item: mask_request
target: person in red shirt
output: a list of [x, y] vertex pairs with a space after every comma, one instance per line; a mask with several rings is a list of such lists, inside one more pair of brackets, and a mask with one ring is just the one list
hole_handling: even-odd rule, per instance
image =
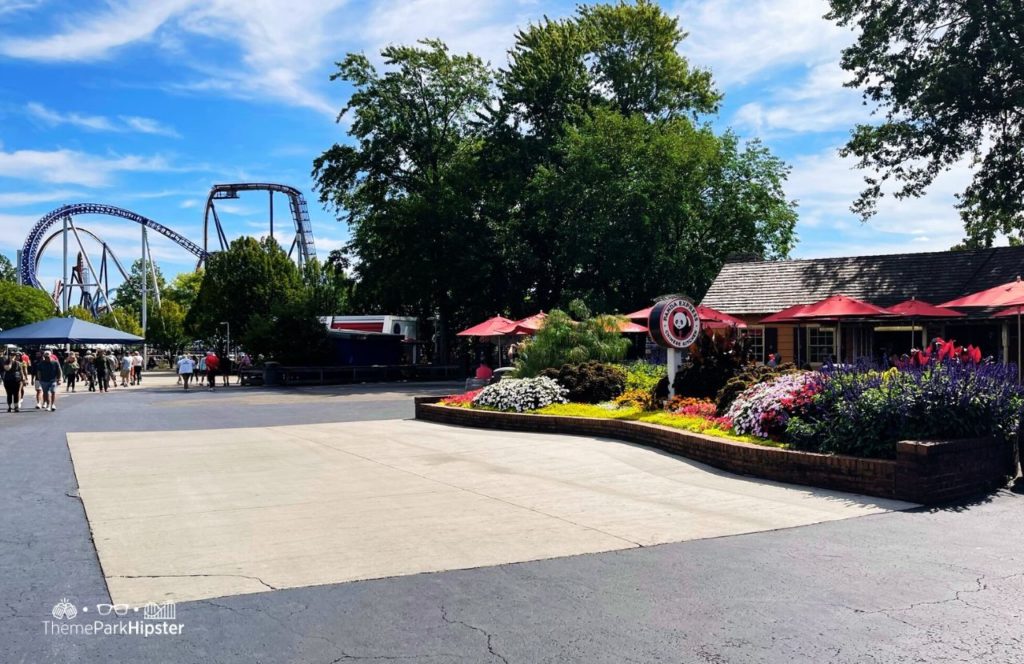
[[213, 391], [215, 387], [217, 373], [220, 365], [220, 361], [216, 354], [211, 350], [206, 357], [206, 367], [209, 390]]

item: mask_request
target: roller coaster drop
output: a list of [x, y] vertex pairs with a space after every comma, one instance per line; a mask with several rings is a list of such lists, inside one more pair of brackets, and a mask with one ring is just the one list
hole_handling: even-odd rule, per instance
[[[269, 183], [237, 183], [213, 185], [206, 201], [203, 229], [203, 246], [199, 245], [177, 232], [153, 220], [128, 210], [111, 205], [88, 203], [65, 205], [45, 215], [30, 230], [21, 252], [18, 271], [22, 283], [46, 290], [39, 277], [39, 267], [42, 255], [53, 240], [62, 236], [70, 247], [72, 236], [78, 253], [74, 264], [53, 290], [54, 301], [63, 309], [70, 304], [70, 292], [77, 288], [81, 294], [78, 303], [95, 313], [110, 308], [111, 263], [125, 280], [128, 274], [109, 245], [94, 233], [76, 224], [73, 218], [78, 215], [102, 215], [121, 218], [143, 226], [142, 254], [151, 271], [154, 270], [145, 228], [165, 236], [197, 258], [196, 269], [200, 269], [211, 252], [209, 238], [211, 229], [215, 232], [219, 250], [227, 249], [228, 242], [215, 207], [215, 200], [234, 199], [243, 191], [269, 191], [270, 236], [274, 237], [273, 197], [275, 192], [282, 193], [288, 197], [295, 233], [289, 253], [300, 265], [317, 257], [306, 201], [299, 190], [285, 185]], [[101, 251], [98, 271], [82, 242], [82, 235], [86, 235], [100, 245]], [[159, 291], [155, 295], [159, 303]]]

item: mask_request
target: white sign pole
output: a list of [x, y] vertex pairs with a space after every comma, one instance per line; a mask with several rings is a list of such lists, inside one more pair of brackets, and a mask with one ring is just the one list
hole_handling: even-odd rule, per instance
[[671, 347], [667, 349], [667, 362], [668, 384], [668, 395], [670, 399], [675, 396], [674, 385], [678, 364], [678, 350]]

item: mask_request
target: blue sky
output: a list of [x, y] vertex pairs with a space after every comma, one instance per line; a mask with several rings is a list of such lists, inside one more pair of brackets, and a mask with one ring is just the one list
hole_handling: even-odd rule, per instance
[[[11, 258], [38, 217], [68, 202], [103, 202], [147, 215], [201, 243], [202, 205], [212, 183], [267, 180], [289, 184], [306, 192], [319, 252], [343, 245], [347, 229], [315, 201], [310, 174], [312, 158], [346, 135], [334, 119], [346, 100], [347, 88], [327, 78], [349, 50], [376, 54], [382, 46], [437, 35], [458, 51], [471, 51], [501, 66], [517, 25], [573, 12], [574, 3], [518, 0], [381, 0], [374, 2], [335, 0], [0, 0], [0, 251]], [[882, 202], [879, 216], [864, 226], [847, 209], [861, 186], [862, 174], [835, 154], [854, 123], [870, 117], [857, 92], [842, 88], [846, 75], [837, 67], [841, 49], [853, 36], [821, 18], [827, 9], [824, 0], [683, 0], [662, 3], [690, 35], [681, 48], [694, 64], [710, 68], [726, 97], [718, 126], [731, 126], [743, 137], [760, 137], [793, 168], [786, 193], [799, 201], [799, 243], [793, 256], [806, 257], [946, 249], [963, 236], [952, 195], [966, 184], [970, 171], [965, 164], [943, 175], [925, 199]], [[229, 236], [266, 233], [266, 195], [252, 194], [218, 207]], [[134, 224], [106, 217], [80, 217], [77, 222], [104, 237], [125, 263], [138, 256], [139, 230]], [[192, 268], [189, 256], [170, 242], [152, 238], [154, 256], [168, 275]], [[49, 286], [60, 269], [49, 260], [44, 268]], [[288, 208], [281, 206], [274, 216], [285, 221]]]

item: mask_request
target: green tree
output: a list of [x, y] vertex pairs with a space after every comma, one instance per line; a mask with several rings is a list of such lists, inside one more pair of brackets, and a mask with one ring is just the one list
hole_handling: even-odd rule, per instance
[[135, 312], [136, 317], [140, 317], [141, 311], [142, 287], [145, 282], [147, 290], [147, 308], [155, 306], [155, 297], [153, 273], [156, 272], [156, 284], [162, 293], [166, 287], [165, 280], [159, 267], [156, 263], [146, 262], [145, 276], [143, 272], [143, 259], [138, 259], [132, 265], [128, 277], [117, 289], [113, 302], [115, 307]]
[[17, 271], [8, 257], [0, 253], [0, 282], [17, 282]]
[[[261, 344], [269, 338], [266, 333], [267, 325], [282, 307], [302, 298], [302, 280], [298, 269], [277, 242], [269, 238], [242, 237], [232, 241], [227, 250], [210, 255], [196, 301], [186, 315], [185, 327], [195, 336], [210, 339], [216, 338], [225, 331], [222, 322], [230, 322], [232, 336], [255, 353], [265, 353], [266, 349]], [[286, 331], [277, 330], [285, 335], [276, 337], [278, 346], [288, 340]]]
[[474, 122], [477, 111], [489, 101], [492, 75], [475, 55], [452, 55], [441, 41], [424, 40], [417, 47], [391, 46], [382, 51], [386, 70], [380, 73], [363, 54], [349, 54], [332, 78], [350, 84], [355, 89], [341, 114], [350, 116], [353, 145], [334, 145], [314, 162], [314, 172], [321, 201], [342, 211], [352, 233], [349, 248], [358, 258], [355, 270], [360, 286], [357, 295], [361, 309], [430, 315], [437, 310], [447, 320], [455, 310], [493, 301], [486, 287], [490, 233], [478, 215], [479, 183], [477, 159], [483, 127]]
[[164, 297], [177, 303], [186, 312], [190, 310], [199, 292], [202, 282], [204, 272], [201, 270], [190, 272], [183, 272], [176, 275], [164, 293]]
[[29, 286], [25, 286], [9, 281], [0, 281], [0, 329], [5, 330], [41, 321], [57, 315], [55, 304], [49, 296], [42, 290]]
[[516, 366], [517, 375], [523, 377], [534, 377], [546, 368], [558, 368], [565, 364], [577, 364], [589, 361], [615, 362], [624, 358], [630, 344], [619, 332], [618, 326], [625, 318], [607, 315], [592, 316], [582, 301], [575, 300], [569, 304], [576, 320], [563, 310], [552, 310], [535, 336], [522, 344]]
[[162, 297], [159, 307], [155, 305], [148, 315], [146, 340], [161, 349], [174, 353], [178, 352], [188, 344], [189, 338], [185, 330], [185, 311], [179, 303], [166, 297]]
[[878, 105], [885, 121], [857, 126], [842, 153], [858, 157], [860, 167], [881, 173], [864, 178], [867, 186], [851, 208], [866, 219], [875, 213], [886, 184], [894, 185], [896, 199], [922, 196], [940, 173], [966, 158], [974, 163], [973, 181], [959, 196], [958, 204], [968, 239], [989, 247], [998, 233], [1019, 234], [1024, 232], [1024, 94], [1024, 5], [1018, 0], [915, 0], [830, 0], [829, 19], [857, 30], [857, 41], [843, 51], [842, 67], [854, 74], [849, 86], [863, 88], [865, 101]]
[[488, 192], [495, 197], [484, 207], [498, 236], [496, 243], [508, 275], [506, 302], [524, 302], [527, 309], [549, 308], [581, 296], [593, 307], [608, 310], [631, 309], [660, 293], [685, 291], [699, 298], [729, 254], [738, 251], [785, 258], [793, 244], [796, 215], [782, 188], [789, 169], [758, 142], [741, 145], [733, 134], [716, 135], [699, 117], [716, 112], [721, 97], [707, 71], [692, 68], [678, 51], [685, 34], [674, 19], [650, 2], [581, 6], [574, 18], [558, 21], [546, 20], [519, 33], [510, 54], [510, 65], [499, 77], [501, 100], [482, 160], [493, 165], [497, 184]]
[[141, 337], [144, 337], [143, 330], [135, 312], [125, 308], [115, 306], [112, 309], [101, 314], [96, 321], [98, 324]]
[[73, 305], [68, 308], [64, 315], [66, 317], [72, 317], [89, 322], [96, 322], [96, 319], [88, 309], [79, 305]]

